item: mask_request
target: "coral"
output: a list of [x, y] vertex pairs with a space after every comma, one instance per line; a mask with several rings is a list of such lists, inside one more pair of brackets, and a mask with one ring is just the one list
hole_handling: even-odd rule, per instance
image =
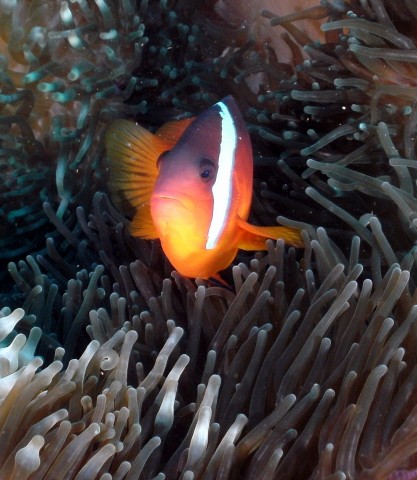
[[[0, 320], [0, 422], [2, 478], [157, 478], [232, 478], [391, 479], [415, 477], [416, 322], [415, 255], [415, 122], [413, 2], [363, 1], [331, 1], [288, 18], [264, 11], [264, 25], [283, 26], [294, 59], [283, 65], [270, 45], [257, 45], [246, 26], [227, 25], [213, 10], [213, 1], [198, 10], [198, 2], [69, 1], [65, 2], [0, 2], [1, 20], [1, 212], [0, 261], [10, 261], [2, 281]], [[170, 119], [198, 112], [229, 92], [235, 96], [247, 120], [255, 151], [255, 197], [251, 218], [267, 225], [277, 214], [281, 224], [303, 228], [306, 248], [300, 252], [269, 241], [267, 255], [241, 253], [225, 275], [231, 289], [180, 277], [170, 266], [157, 243], [133, 239], [127, 232], [125, 217], [114, 209], [106, 194], [102, 134], [109, 119], [121, 116], [135, 119], [151, 129]], [[324, 21], [325, 42], [311, 44], [296, 31], [294, 20], [315, 16]]]

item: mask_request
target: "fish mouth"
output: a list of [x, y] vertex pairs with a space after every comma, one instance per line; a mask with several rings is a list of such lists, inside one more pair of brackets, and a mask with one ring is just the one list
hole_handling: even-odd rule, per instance
[[159, 193], [156, 195], [157, 199], [167, 202], [165, 201], [177, 203], [179, 204], [187, 210], [190, 210], [191, 205], [192, 207], [192, 202], [190, 198], [186, 196], [181, 196], [181, 198], [175, 195], [171, 194], [167, 192], [162, 192], [164, 193]]
[[170, 203], [176, 204], [183, 205], [183, 202], [175, 196], [167, 194], [159, 194], [157, 195], [157, 199], [158, 201], [162, 201], [166, 204], [167, 202]]
[[167, 194], [160, 194], [156, 196], [160, 199], [165, 200], [179, 201], [178, 198], [175, 197], [171, 195]]

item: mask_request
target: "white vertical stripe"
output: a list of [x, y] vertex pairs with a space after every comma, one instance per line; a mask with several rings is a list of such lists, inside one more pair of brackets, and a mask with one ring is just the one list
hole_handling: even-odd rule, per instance
[[237, 134], [233, 119], [227, 106], [222, 101], [215, 104], [220, 107], [221, 125], [221, 140], [217, 176], [212, 188], [213, 198], [213, 213], [206, 243], [206, 249], [214, 249], [224, 229], [232, 201], [233, 173], [236, 147], [237, 143]]

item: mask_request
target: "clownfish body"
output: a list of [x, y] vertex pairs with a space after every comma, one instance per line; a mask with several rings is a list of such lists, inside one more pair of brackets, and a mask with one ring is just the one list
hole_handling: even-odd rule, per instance
[[195, 118], [166, 123], [154, 135], [135, 123], [124, 120], [115, 120], [106, 134], [106, 146], [111, 176], [109, 182], [112, 195], [118, 204], [129, 203], [134, 209], [134, 214], [130, 227], [131, 235], [149, 239], [160, 238], [162, 247], [169, 260], [179, 273], [189, 277], [211, 278], [231, 264], [239, 248], [247, 250], [264, 250], [266, 238], [282, 238], [291, 245], [302, 246], [300, 231], [285, 227], [259, 227], [247, 223], [252, 196], [253, 161], [250, 139], [243, 119], [233, 98], [228, 96]]

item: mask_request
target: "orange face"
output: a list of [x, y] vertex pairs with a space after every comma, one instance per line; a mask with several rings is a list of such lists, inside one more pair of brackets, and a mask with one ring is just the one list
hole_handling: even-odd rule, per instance
[[161, 155], [158, 161], [159, 174], [151, 198], [151, 215], [166, 254], [176, 269], [187, 276], [207, 278], [230, 264], [236, 254], [239, 237], [236, 221], [237, 216], [246, 220], [249, 212], [252, 190], [252, 154], [249, 136], [237, 106], [232, 97], [228, 97], [199, 116], [187, 129], [172, 150]]

